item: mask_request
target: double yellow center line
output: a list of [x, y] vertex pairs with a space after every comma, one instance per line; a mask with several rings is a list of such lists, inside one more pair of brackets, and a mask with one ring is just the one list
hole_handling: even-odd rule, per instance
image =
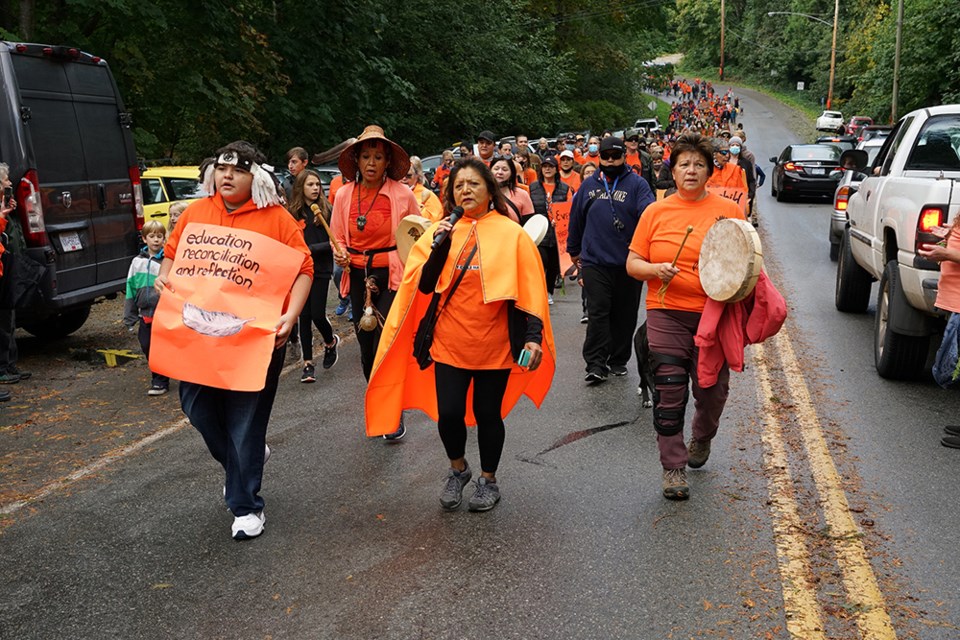
[[862, 533], [854, 521], [835, 465], [830, 453], [808, 388], [786, 331], [782, 331], [770, 341], [775, 349], [756, 344], [753, 361], [758, 377], [758, 398], [765, 425], [762, 439], [766, 448], [765, 467], [768, 473], [774, 533], [786, 613], [787, 628], [792, 637], [813, 640], [826, 639], [821, 605], [817, 602], [817, 590], [809, 562], [810, 554], [798, 505], [793, 496], [793, 476], [786, 451], [783, 426], [778, 416], [770, 375], [770, 358], [777, 352], [793, 404], [794, 418], [799, 427], [805, 453], [819, 497], [819, 504], [829, 531], [850, 609], [854, 611], [861, 637], [866, 640], [892, 640], [897, 637], [862, 540]]

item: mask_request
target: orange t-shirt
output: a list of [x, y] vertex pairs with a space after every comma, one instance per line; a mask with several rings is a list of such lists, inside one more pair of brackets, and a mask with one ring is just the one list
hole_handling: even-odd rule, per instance
[[747, 189], [746, 177], [744, 168], [729, 162], [721, 170], [715, 166], [712, 174], [707, 182], [707, 186], [741, 188], [745, 190]]
[[[507, 304], [503, 299], [484, 304], [482, 283], [480, 275], [480, 253], [476, 252], [466, 273], [452, 297], [448, 299], [445, 293], [441, 299], [441, 311], [436, 325], [434, 342], [431, 348], [431, 355], [435, 361], [459, 368], [488, 370], [497, 369], [511, 369], [512, 363], [507, 316]], [[476, 244], [476, 235], [472, 227], [471, 234], [458, 258], [453, 283], [463, 270], [464, 263]]]
[[[384, 194], [367, 189], [359, 183], [355, 191], [360, 194], [360, 199], [351, 199], [349, 213], [351, 249], [360, 251], [390, 247], [396, 244], [392, 227], [390, 199]], [[387, 252], [373, 255], [372, 267], [377, 268], [385, 268], [389, 266], [389, 256]], [[367, 264], [368, 256], [350, 253], [351, 266], [362, 268]], [[358, 220], [362, 209], [366, 220], [363, 229], [359, 229]], [[375, 195], [375, 200], [371, 204], [371, 199]]]
[[571, 174], [566, 177], [562, 176], [562, 173], [558, 176], [562, 182], [566, 184], [570, 187], [572, 191], [576, 191], [580, 188], [581, 182], [581, 178], [579, 174], [575, 172], [571, 172]]
[[718, 219], [725, 218], [746, 219], [737, 204], [716, 194], [709, 193], [701, 200], [693, 202], [684, 200], [675, 194], [648, 206], [641, 217], [634, 234], [629, 249], [647, 262], [654, 263], [673, 262], [689, 224], [694, 228], [684, 245], [676, 264], [680, 272], [672, 279], [661, 306], [657, 293], [662, 283], [656, 278], [648, 281], [647, 300], [647, 309], [662, 309], [702, 312], [707, 299], [699, 279], [698, 265], [701, 246], [708, 230]]
[[[936, 306], [941, 309], [953, 312], [960, 312], [960, 264], [949, 260], [944, 260], [940, 265], [940, 276], [936, 301]], [[947, 247], [955, 251], [960, 249], [960, 231], [951, 230], [948, 237]]]
[[525, 168], [523, 175], [523, 180], [526, 185], [529, 185], [538, 180], [537, 173], [534, 169], [530, 168]]

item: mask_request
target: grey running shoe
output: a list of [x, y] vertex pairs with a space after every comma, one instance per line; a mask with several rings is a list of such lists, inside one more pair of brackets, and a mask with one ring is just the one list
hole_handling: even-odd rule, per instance
[[693, 469], [697, 469], [703, 466], [709, 458], [711, 447], [711, 441], [700, 441], [691, 439], [687, 446], [688, 454], [688, 466]]
[[689, 498], [690, 491], [687, 484], [686, 471], [684, 467], [677, 469], [663, 469], [662, 486], [663, 496], [668, 499], [675, 500], [685, 500]]
[[468, 465], [464, 470], [460, 471], [450, 468], [444, 482], [444, 487], [440, 499], [441, 506], [446, 510], [453, 510], [458, 508], [462, 501], [462, 495], [463, 489], [472, 477], [472, 472]]
[[498, 486], [496, 482], [490, 482], [485, 477], [481, 477], [475, 481], [476, 489], [468, 504], [468, 510], [475, 512], [481, 512], [491, 510], [500, 501], [500, 494]]
[[607, 378], [607, 374], [605, 370], [599, 369], [591, 369], [586, 375], [584, 379], [586, 382], [597, 383], [605, 381]]

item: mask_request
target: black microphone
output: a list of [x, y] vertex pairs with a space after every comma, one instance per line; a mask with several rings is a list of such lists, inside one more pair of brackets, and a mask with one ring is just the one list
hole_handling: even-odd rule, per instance
[[[444, 230], [435, 237], [431, 246], [431, 250], [434, 250], [446, 240], [451, 230]], [[455, 225], [462, 215], [463, 215], [464, 211], [463, 207], [457, 206], [452, 211], [449, 217], [451, 227]]]

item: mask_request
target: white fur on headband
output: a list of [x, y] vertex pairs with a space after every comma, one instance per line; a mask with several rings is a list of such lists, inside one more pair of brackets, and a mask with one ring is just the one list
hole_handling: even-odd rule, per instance
[[[258, 208], [282, 204], [277, 185], [270, 173], [258, 164], [254, 163], [250, 166], [253, 179], [251, 187], [252, 199]], [[212, 195], [216, 193], [216, 187], [214, 177], [216, 163], [211, 163], [206, 169], [204, 174], [202, 188], [207, 194]]]

